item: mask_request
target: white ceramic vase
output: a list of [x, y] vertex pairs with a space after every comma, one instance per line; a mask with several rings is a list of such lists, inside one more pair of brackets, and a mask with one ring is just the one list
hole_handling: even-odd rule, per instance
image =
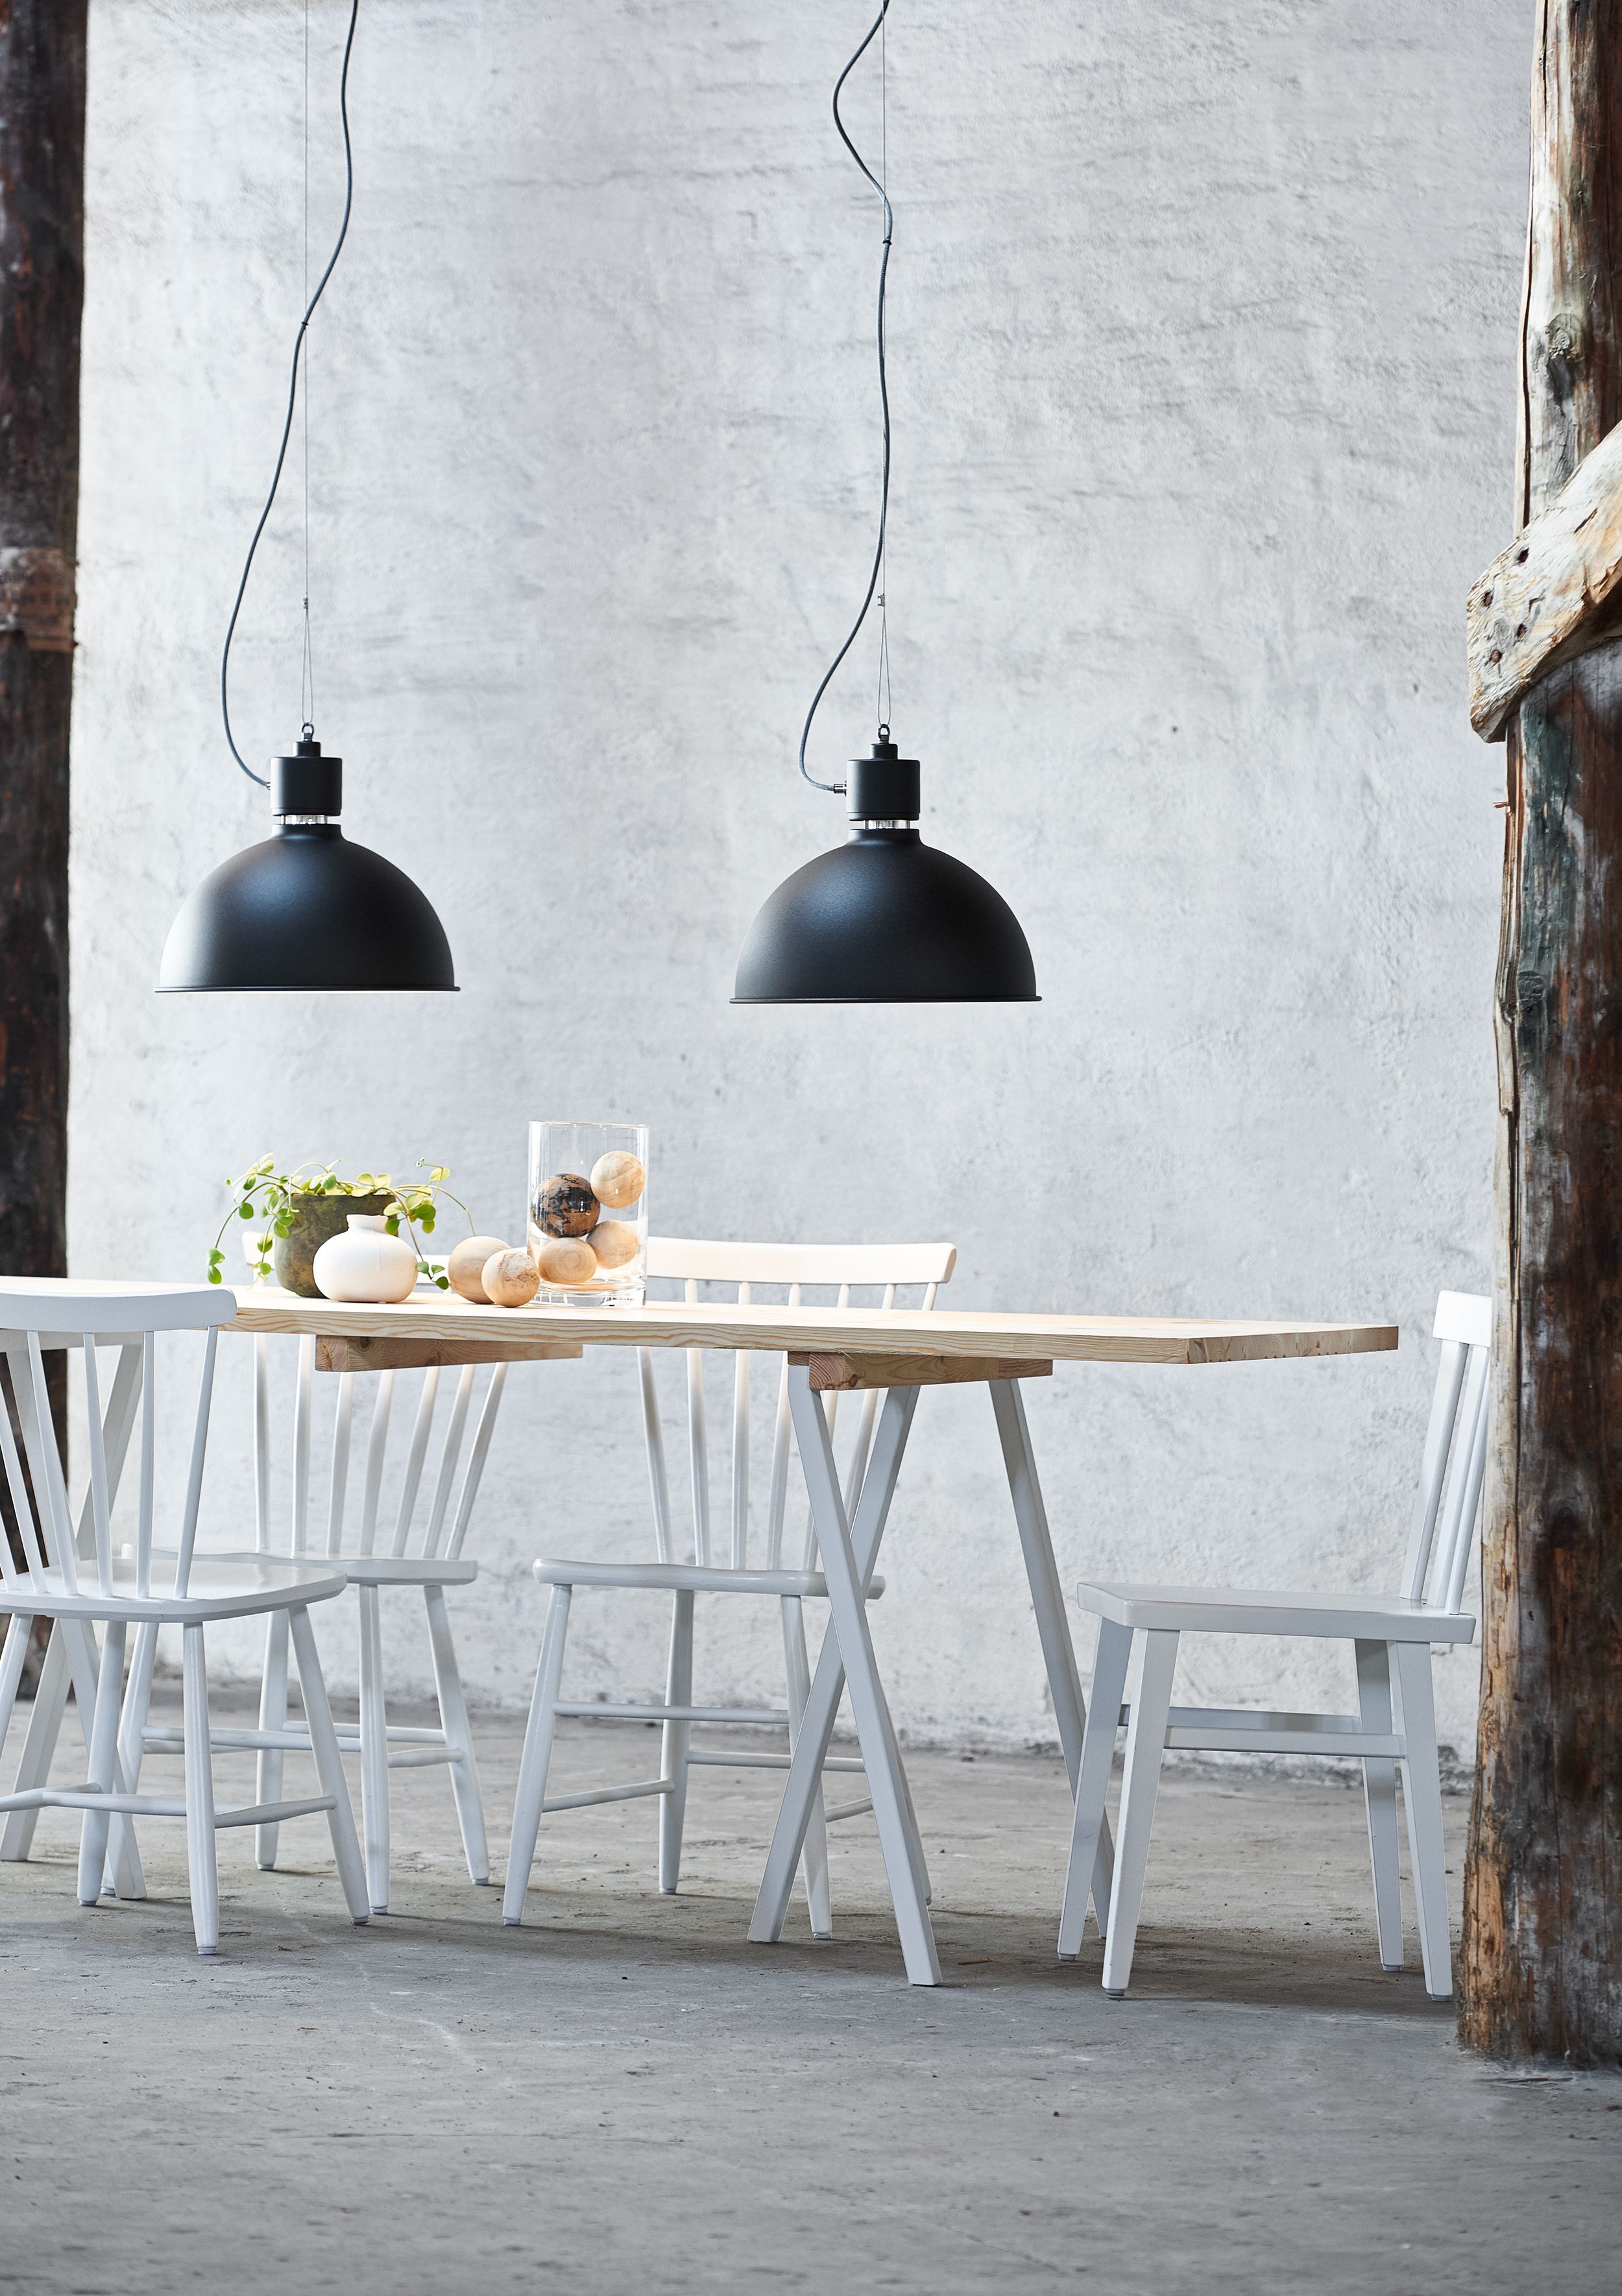
[[315, 1252], [313, 1263], [314, 1280], [323, 1296], [334, 1302], [394, 1303], [405, 1300], [415, 1287], [418, 1273], [416, 1251], [406, 1236], [388, 1234], [384, 1217], [352, 1214], [348, 1217], [347, 1233], [329, 1238]]

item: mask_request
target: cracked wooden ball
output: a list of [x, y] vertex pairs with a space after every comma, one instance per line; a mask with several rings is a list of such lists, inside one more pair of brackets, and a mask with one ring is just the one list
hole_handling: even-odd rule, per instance
[[527, 1248], [512, 1249], [503, 1246], [486, 1261], [481, 1273], [482, 1286], [490, 1304], [516, 1308], [530, 1302], [540, 1284], [540, 1272]]
[[627, 1152], [608, 1152], [595, 1161], [590, 1177], [590, 1185], [602, 1206], [621, 1210], [639, 1201], [646, 1185], [644, 1167], [635, 1156]]
[[551, 1237], [585, 1237], [598, 1222], [602, 1205], [586, 1178], [573, 1173], [557, 1173], [546, 1179], [539, 1190], [535, 1209], [537, 1223]]
[[639, 1245], [637, 1230], [627, 1223], [610, 1220], [601, 1222], [586, 1238], [599, 1267], [610, 1270], [625, 1267], [635, 1259]]
[[597, 1275], [598, 1262], [591, 1245], [585, 1237], [556, 1236], [546, 1239], [540, 1251], [540, 1276], [549, 1284], [557, 1288], [581, 1289]]
[[475, 1304], [490, 1304], [482, 1279], [484, 1266], [493, 1256], [509, 1250], [505, 1241], [490, 1236], [475, 1235], [463, 1241], [451, 1253], [446, 1264], [446, 1273], [452, 1289], [460, 1296]]

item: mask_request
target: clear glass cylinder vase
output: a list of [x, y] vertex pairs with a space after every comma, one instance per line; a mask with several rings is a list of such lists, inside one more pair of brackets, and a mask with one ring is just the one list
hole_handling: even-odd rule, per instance
[[648, 1130], [642, 1125], [580, 1120], [535, 1120], [529, 1129], [527, 1238], [542, 1275], [536, 1305], [640, 1307], [645, 1297], [646, 1274]]

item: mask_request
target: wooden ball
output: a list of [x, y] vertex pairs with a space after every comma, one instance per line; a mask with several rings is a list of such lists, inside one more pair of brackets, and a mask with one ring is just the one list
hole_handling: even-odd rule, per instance
[[594, 1229], [586, 1240], [601, 1269], [617, 1269], [635, 1260], [639, 1246], [637, 1230], [627, 1223], [616, 1221], [602, 1221]]
[[578, 1174], [561, 1173], [551, 1176], [541, 1186], [535, 1209], [537, 1225], [550, 1235], [556, 1237], [584, 1237], [597, 1223], [602, 1207], [588, 1181]]
[[489, 1236], [475, 1235], [463, 1241], [452, 1251], [445, 1267], [451, 1288], [460, 1296], [476, 1304], [490, 1304], [481, 1278], [484, 1266], [493, 1256], [506, 1251], [509, 1248], [503, 1240]]
[[610, 1152], [599, 1158], [593, 1168], [589, 1184], [602, 1206], [618, 1210], [638, 1202], [646, 1185], [645, 1169], [638, 1158], [626, 1152]]
[[528, 1249], [502, 1247], [483, 1265], [481, 1283], [490, 1303], [506, 1308], [520, 1308], [532, 1300], [540, 1283], [540, 1273]]
[[584, 1237], [553, 1237], [545, 1242], [540, 1253], [540, 1277], [555, 1288], [581, 1289], [597, 1274], [597, 1260], [590, 1244]]

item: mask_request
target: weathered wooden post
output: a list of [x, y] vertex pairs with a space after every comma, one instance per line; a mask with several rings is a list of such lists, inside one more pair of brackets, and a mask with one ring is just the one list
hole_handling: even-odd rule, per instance
[[78, 474], [80, 322], [82, 308], [86, 0], [0, 0], [0, 1273], [64, 1274], [68, 1019], [69, 745], [72, 676], [74, 563]]
[[1496, 1018], [1502, 1115], [1496, 1195], [1499, 1245], [1495, 1453], [1485, 1548], [1484, 1690], [1466, 1895], [1462, 2037], [1494, 2054], [1622, 2062], [1622, 0], [1539, 0], [1533, 72], [1530, 218], [1522, 340], [1518, 538], [1476, 585], [1468, 606], [1472, 721], [1487, 740], [1508, 737], [1508, 824]]

